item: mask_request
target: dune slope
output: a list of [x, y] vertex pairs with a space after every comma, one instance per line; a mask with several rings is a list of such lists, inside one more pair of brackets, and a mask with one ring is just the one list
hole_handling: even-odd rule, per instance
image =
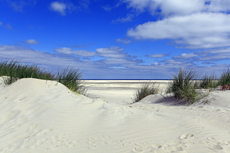
[[5, 86], [1, 82], [0, 93], [0, 152], [9, 152], [22, 153], [31, 152], [35, 153], [56, 152], [63, 152], [74, 153], [79, 152], [96, 153], [141, 152], [145, 153], [156, 152], [169, 153], [174, 152], [189, 153], [218, 152], [225, 153], [230, 152], [230, 91], [214, 91], [207, 99], [211, 100], [211, 105], [176, 106], [159, 95], [152, 95], [145, 98], [140, 103], [132, 104], [122, 104], [110, 103], [101, 99], [93, 99], [78, 95], [72, 92], [64, 86], [54, 81], [49, 81], [34, 79], [22, 79], [9, 86]]

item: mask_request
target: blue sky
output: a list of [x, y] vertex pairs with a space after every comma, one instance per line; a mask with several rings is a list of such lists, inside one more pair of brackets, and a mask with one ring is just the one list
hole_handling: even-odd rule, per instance
[[230, 0], [61, 0], [57, 1], [33, 0], [0, 0], [0, 61], [13, 59], [21, 61], [25, 63], [39, 65], [55, 73], [55, 72], [68, 66], [80, 69], [83, 73], [83, 79], [170, 79], [173, 73], [177, 71], [180, 67], [194, 68], [203, 74], [216, 72], [218, 74], [224, 69], [230, 66]]

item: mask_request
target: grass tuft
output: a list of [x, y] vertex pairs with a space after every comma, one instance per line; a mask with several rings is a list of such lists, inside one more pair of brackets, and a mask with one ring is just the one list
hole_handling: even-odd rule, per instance
[[153, 84], [146, 83], [142, 85], [136, 92], [134, 100], [134, 103], [139, 101], [149, 95], [153, 94], [157, 94], [159, 90], [158, 87], [154, 86], [154, 82]]
[[219, 80], [219, 85], [224, 86], [226, 86], [230, 84], [230, 68], [227, 69], [223, 71]]
[[52, 80], [54, 79], [54, 75], [49, 72], [44, 71], [44, 69], [39, 68], [41, 67], [28, 65], [20, 64], [19, 62], [12, 60], [13, 61], [9, 61], [1, 62], [0, 65], [0, 76], [10, 76], [3, 82], [7, 85], [8, 85], [18, 80], [18, 79], [25, 78], [35, 78], [47, 80]]
[[189, 70], [180, 68], [178, 73], [173, 75], [173, 80], [172, 84], [170, 84], [167, 90], [167, 94], [168, 93], [172, 92], [174, 96], [177, 100], [189, 102], [191, 104], [192, 104], [197, 100], [199, 99], [201, 95], [196, 89], [198, 85], [196, 81], [198, 75], [193, 69]]
[[59, 71], [56, 77], [58, 81], [59, 82], [66, 86], [67, 87], [71, 90], [80, 94], [85, 95], [86, 95], [86, 87], [85, 89], [83, 85], [82, 84], [82, 80], [81, 82], [82, 73], [78, 70], [80, 69], [75, 69], [67, 67], [67, 68], [60, 72]]
[[202, 79], [201, 80], [199, 87], [205, 89], [213, 89], [217, 88], [217, 87], [219, 84], [217, 80], [217, 78], [214, 74], [212, 75], [204, 75]]

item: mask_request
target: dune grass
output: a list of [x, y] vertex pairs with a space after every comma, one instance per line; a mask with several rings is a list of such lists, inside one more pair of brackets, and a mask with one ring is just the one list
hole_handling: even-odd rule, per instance
[[4, 81], [5, 84], [8, 85], [18, 80], [18, 79], [25, 78], [36, 78], [46, 80], [54, 80], [54, 75], [51, 73], [44, 70], [37, 66], [25, 65], [19, 63], [19, 62], [13, 60], [11, 61], [0, 62], [0, 76], [8, 76], [10, 77], [5, 80]]
[[133, 103], [137, 102], [149, 95], [153, 94], [157, 94], [159, 91], [158, 87], [155, 86], [153, 82], [153, 84], [146, 83], [144, 84], [136, 91]]
[[50, 72], [46, 71], [40, 67], [38, 66], [22, 64], [16, 61], [13, 60], [9, 61], [0, 62], [0, 76], [8, 76], [4, 81], [4, 82], [7, 86], [21, 78], [34, 78], [46, 80], [57, 80], [71, 90], [80, 94], [86, 95], [86, 90], [83, 85], [81, 81], [82, 76], [79, 70], [80, 69], [69, 69], [69, 67], [60, 72], [60, 70], [57, 74], [53, 74]]
[[219, 80], [219, 85], [224, 86], [226, 86], [230, 84], [230, 68], [226, 69], [222, 72], [222, 73]]
[[67, 68], [62, 71], [57, 73], [56, 78], [58, 81], [59, 82], [66, 86], [71, 90], [80, 94], [85, 95], [86, 95], [87, 90], [86, 89], [83, 85], [82, 80], [81, 82], [82, 74], [79, 70], [80, 69], [75, 69], [67, 67]]
[[200, 82], [200, 83], [199, 87], [205, 89], [216, 89], [217, 87], [218, 85], [219, 87], [219, 83], [217, 79], [216, 75], [212, 74], [213, 75], [209, 75], [205, 74], [202, 78]]
[[193, 104], [196, 101], [208, 95], [207, 93], [203, 94], [203, 93], [197, 91], [197, 86], [198, 88], [199, 84], [197, 81], [197, 79], [199, 75], [194, 69], [189, 70], [184, 68], [180, 68], [178, 73], [173, 75], [173, 80], [172, 84], [170, 84], [167, 91], [170, 92], [172, 92], [174, 97], [178, 100], [181, 101], [185, 101], [189, 104]]

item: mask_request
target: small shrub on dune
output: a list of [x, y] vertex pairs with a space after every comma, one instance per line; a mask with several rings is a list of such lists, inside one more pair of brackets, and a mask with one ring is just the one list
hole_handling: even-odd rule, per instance
[[177, 100], [189, 102], [191, 104], [192, 104], [197, 100], [199, 99], [201, 95], [200, 94], [196, 89], [198, 85], [196, 81], [195, 80], [197, 77], [198, 76], [196, 72], [192, 69], [193, 70], [188, 70], [180, 68], [178, 73], [174, 75], [173, 76], [173, 80], [172, 84], [168, 87], [167, 91], [170, 92], [172, 92], [174, 96]]
[[219, 85], [223, 86], [222, 87], [222, 90], [224, 86], [226, 88], [229, 84], [230, 86], [230, 70], [228, 67], [228, 69], [223, 71], [219, 80]]
[[134, 100], [134, 103], [137, 102], [146, 97], [149, 95], [153, 94], [157, 94], [159, 90], [158, 87], [154, 86], [154, 84], [149, 84], [147, 83], [143, 85], [142, 84], [141, 88], [139, 88], [136, 92]]

